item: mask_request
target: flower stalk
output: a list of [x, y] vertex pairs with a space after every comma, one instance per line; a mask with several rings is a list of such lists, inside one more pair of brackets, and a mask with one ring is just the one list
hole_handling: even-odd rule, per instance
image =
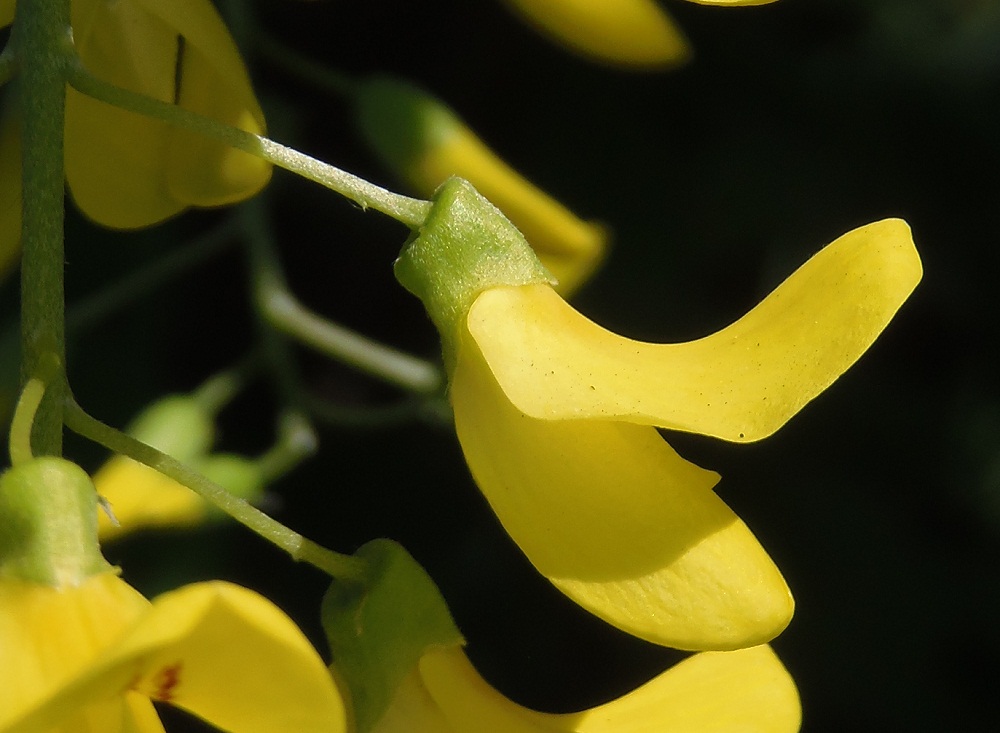
[[[55, 355], [60, 364], [64, 362], [65, 342], [63, 265], [64, 176], [63, 143], [65, 96], [65, 68], [72, 55], [69, 0], [38, 0], [20, 4], [11, 42], [16, 49], [19, 74], [17, 79], [22, 129], [22, 247], [21, 282], [22, 381], [26, 381], [40, 370], [45, 355]], [[32, 443], [38, 455], [60, 455], [62, 447], [62, 407], [67, 388], [62, 371], [49, 383], [35, 418]]]

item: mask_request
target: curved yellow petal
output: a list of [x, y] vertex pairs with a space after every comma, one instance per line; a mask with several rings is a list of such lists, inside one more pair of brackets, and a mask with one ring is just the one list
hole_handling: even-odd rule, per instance
[[4, 661], [0, 666], [0, 730], [8, 731], [8, 726], [33, 707], [56, 694], [59, 689], [81, 674], [148, 609], [150, 603], [111, 571], [91, 576], [78, 586], [57, 587], [11, 579], [0, 579], [0, 647]]
[[19, 258], [20, 252], [21, 222], [21, 171], [20, 126], [18, 121], [11, 110], [4, 110], [0, 117], [0, 282], [13, 270]]
[[13, 22], [16, 2], [16, 0], [0, 0], [0, 29], [4, 28]]
[[688, 57], [690, 50], [686, 40], [669, 15], [653, 0], [505, 0], [508, 5], [541, 31], [575, 51], [590, 58], [612, 64], [633, 67], [658, 68], [680, 63]]
[[696, 731], [700, 733], [794, 733], [799, 729], [801, 715], [798, 695], [792, 679], [769, 647], [761, 646], [730, 652], [710, 652], [694, 655], [629, 694], [599, 707], [573, 714], [546, 714], [528, 710], [503, 697], [480, 676], [459, 647], [427, 654], [420, 662], [420, 673], [424, 687], [451, 725], [445, 730], [472, 731], [481, 729], [483, 721], [488, 721], [492, 733], [664, 733]]
[[771, 648], [765, 645], [731, 652], [707, 652], [694, 655], [624, 697], [582, 713], [560, 717], [573, 720], [572, 730], [581, 733], [646, 733], [650, 731], [695, 731], [702, 733], [797, 733], [801, 724], [801, 705], [794, 682]]
[[791, 596], [779, 572], [748, 529], [711, 490], [719, 477], [681, 459], [652, 427], [610, 422], [537, 420], [518, 411], [504, 395], [468, 333], [461, 344], [451, 388], [457, 433], [473, 476], [508, 533], [542, 574], [580, 605], [623, 630], [656, 643], [683, 649], [730, 649], [758, 644], [773, 638], [788, 624], [793, 608]]
[[98, 515], [100, 537], [103, 542], [144, 527], [188, 526], [197, 524], [205, 519], [208, 513], [208, 504], [191, 490], [157, 471], [124, 456], [112, 457], [94, 476], [94, 483], [99, 494], [109, 503], [117, 524], [102, 511]]
[[134, 627], [88, 669], [11, 726], [4, 729], [4, 733], [40, 732], [60, 724], [72, 711], [132, 689], [150, 698], [173, 703], [232, 733], [341, 733], [347, 730], [342, 699], [321, 659], [291, 620], [267, 600], [248, 590], [220, 581], [192, 585], [156, 598], [147, 612], [140, 617]]
[[[206, 0], [132, 0], [185, 38], [177, 82], [177, 104], [186, 109], [255, 134], [263, 135], [266, 127], [263, 113], [255, 97], [246, 67], [228, 30], [212, 4]], [[256, 157], [191, 132], [174, 128], [172, 132], [167, 168], [169, 189], [178, 200], [189, 205], [214, 206], [232, 203], [254, 195], [269, 181], [272, 169], [270, 164]]]
[[906, 223], [892, 218], [862, 227], [841, 237], [815, 255], [750, 312], [732, 325], [701, 340], [680, 344], [648, 344], [621, 337], [590, 322], [543, 285], [492, 289], [480, 295], [468, 315], [468, 327], [508, 398], [524, 413], [543, 420], [594, 419], [620, 420], [704, 434], [732, 441], [753, 441], [770, 435], [853, 364], [878, 336], [919, 281], [922, 268]]
[[[74, 199], [84, 213], [103, 225], [119, 228], [134, 228], [157, 223], [192, 205], [211, 206], [251, 196], [267, 182], [271, 168], [244, 153], [194, 137], [163, 122], [121, 110], [68, 89], [67, 95], [65, 153], [67, 180]], [[192, 110], [258, 133], [263, 130], [263, 117], [251, 91], [244, 67], [213, 6], [204, 0], [174, 0], [167, 2], [124, 0], [114, 3], [78, 0], [73, 5], [74, 38], [80, 58], [91, 72], [112, 84], [168, 102], [174, 102]], [[190, 179], [197, 167], [197, 180]]]

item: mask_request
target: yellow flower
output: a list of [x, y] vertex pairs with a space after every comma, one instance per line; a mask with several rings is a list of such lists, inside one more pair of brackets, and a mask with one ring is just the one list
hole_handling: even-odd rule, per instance
[[[654, 0], [504, 0], [509, 6], [542, 32], [582, 55], [607, 63], [629, 67], [658, 68], [681, 63], [690, 56], [690, 48], [683, 34], [666, 11]], [[755, 5], [766, 4], [775, 0], [691, 0], [701, 4], [726, 6]]]
[[604, 227], [581, 219], [513, 169], [493, 151], [446, 105], [415, 86], [389, 78], [373, 78], [359, 85], [355, 99], [357, 120], [362, 134], [387, 165], [420, 195], [429, 197], [450, 176], [467, 179], [482, 194], [499, 208], [524, 235], [542, 263], [556, 278], [558, 292], [568, 297], [593, 275], [603, 259], [607, 246], [608, 235]]
[[794, 733], [799, 730], [801, 716], [799, 699], [792, 679], [768, 646], [760, 646], [738, 651], [701, 653], [689, 658], [626, 696], [589, 710], [568, 714], [539, 713], [519, 706], [497, 692], [476, 671], [458, 646], [428, 653], [419, 661], [418, 670], [405, 679], [387, 712], [374, 728], [372, 733], [468, 733], [487, 730], [491, 733], [639, 733], [651, 730], [660, 733]]
[[[529, 248], [516, 239], [461, 180], [444, 187], [421, 233], [405, 248], [396, 266], [397, 278], [423, 300], [442, 337], [458, 436], [473, 476], [508, 533], [542, 574], [583, 607], [631, 634], [671, 647], [695, 650], [740, 648], [765, 642], [781, 631], [790, 619], [794, 605], [783, 578], [749, 530], [712, 490], [719, 477], [684, 460], [658, 435], [657, 426], [743, 442], [766, 438], [831, 383], [869, 347], [918, 282], [922, 269], [906, 223], [889, 219], [849, 232], [818, 253], [742, 319], [712, 336], [684, 344], [646, 344], [602, 330], [566, 304], [521, 257]], [[459, 268], [452, 261], [462, 241], [472, 250]], [[453, 284], [454, 273], [470, 273], [467, 282]]]
[[151, 700], [172, 703], [231, 733], [340, 733], [346, 730], [344, 703], [321, 659], [293, 622], [266, 599], [248, 590], [221, 581], [193, 584], [149, 602], [125, 583], [101, 556], [97, 541], [97, 495], [87, 474], [76, 465], [57, 457], [38, 457], [14, 466], [0, 477], [0, 733], [163, 733]]
[[[107, 105], [69, 89], [66, 98], [65, 161], [67, 181], [75, 202], [88, 217], [111, 228], [136, 228], [158, 223], [191, 206], [218, 206], [251, 197], [269, 181], [271, 166], [252, 156], [162, 122]], [[74, 45], [84, 65], [100, 79], [254, 133], [262, 134], [266, 125], [238, 51], [215, 7], [206, 0], [73, 0], [71, 5]], [[12, 206], [7, 185], [1, 190], [0, 213], [5, 219], [2, 235], [19, 230], [20, 206]], [[5, 144], [0, 150], [0, 180], [19, 178], [18, 151]], [[0, 25], [9, 24], [14, 14], [14, 0], [0, 0]]]
[[151, 701], [170, 702], [232, 733], [338, 733], [346, 730], [343, 702], [324, 664], [293, 622], [270, 602], [249, 590], [223, 582], [197, 583], [163, 595], [150, 603], [110, 570], [90, 576], [78, 585], [53, 586], [10, 578], [0, 578], [0, 648], [4, 652], [0, 670], [0, 733], [162, 733], [163, 729]]

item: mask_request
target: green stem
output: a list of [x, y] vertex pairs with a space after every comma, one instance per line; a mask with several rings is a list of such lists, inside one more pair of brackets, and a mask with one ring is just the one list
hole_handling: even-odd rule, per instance
[[9, 452], [12, 466], [24, 465], [34, 459], [31, 443], [32, 424], [46, 389], [46, 385], [41, 379], [31, 378], [25, 385], [19, 398], [11, 424], [9, 439]]
[[76, 90], [93, 98], [136, 113], [159, 119], [219, 141], [229, 146], [246, 152], [322, 185], [357, 203], [363, 209], [372, 208], [397, 220], [413, 229], [421, 227], [431, 207], [430, 202], [399, 195], [375, 185], [361, 178], [266, 138], [219, 122], [174, 105], [112, 85], [94, 76], [78, 60], [69, 69], [68, 82]]
[[[63, 264], [64, 173], [63, 152], [64, 110], [67, 59], [72, 57], [69, 0], [35, 0], [18, 3], [17, 18], [12, 34], [12, 42], [16, 44], [20, 71], [18, 79], [22, 132], [22, 254], [21, 268], [22, 382], [38, 372], [43, 355], [55, 355], [60, 365], [64, 363], [65, 343]], [[60, 455], [62, 451], [62, 408], [67, 389], [64, 372], [49, 383], [34, 422], [33, 446], [38, 454]]]
[[359, 581], [365, 577], [366, 565], [362, 559], [334, 552], [315, 543], [285, 526], [166, 454], [140, 442], [90, 416], [70, 397], [65, 404], [65, 424], [75, 432], [100, 444], [112, 451], [123, 454], [160, 472], [195, 492], [243, 525], [289, 554], [293, 560], [307, 562], [340, 581]]
[[278, 431], [278, 438], [275, 445], [257, 459], [256, 463], [265, 479], [264, 484], [269, 484], [288, 473], [305, 459], [314, 454], [318, 446], [318, 439], [310, 421], [303, 413], [297, 410], [289, 410], [280, 416]]
[[242, 359], [235, 365], [213, 375], [194, 390], [191, 395], [204, 410], [210, 414], [215, 415], [220, 411], [242, 391], [253, 376], [259, 373], [261, 365], [260, 354], [256, 350]]
[[261, 314], [271, 326], [326, 355], [409, 391], [428, 395], [439, 390], [443, 382], [441, 370], [428, 362], [372, 340], [333, 322], [309, 310], [298, 301], [289, 289], [266, 227], [259, 221], [253, 220], [255, 201], [250, 201], [241, 208], [242, 215], [247, 218], [246, 234], [250, 248], [256, 304]]

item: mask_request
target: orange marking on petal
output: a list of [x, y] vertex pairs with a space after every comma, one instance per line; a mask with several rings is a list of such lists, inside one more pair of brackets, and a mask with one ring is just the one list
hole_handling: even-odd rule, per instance
[[165, 667], [158, 672], [155, 678], [155, 692], [150, 696], [154, 699], [166, 702], [172, 701], [174, 695], [174, 691], [180, 681], [180, 672], [182, 664], [179, 662]]

